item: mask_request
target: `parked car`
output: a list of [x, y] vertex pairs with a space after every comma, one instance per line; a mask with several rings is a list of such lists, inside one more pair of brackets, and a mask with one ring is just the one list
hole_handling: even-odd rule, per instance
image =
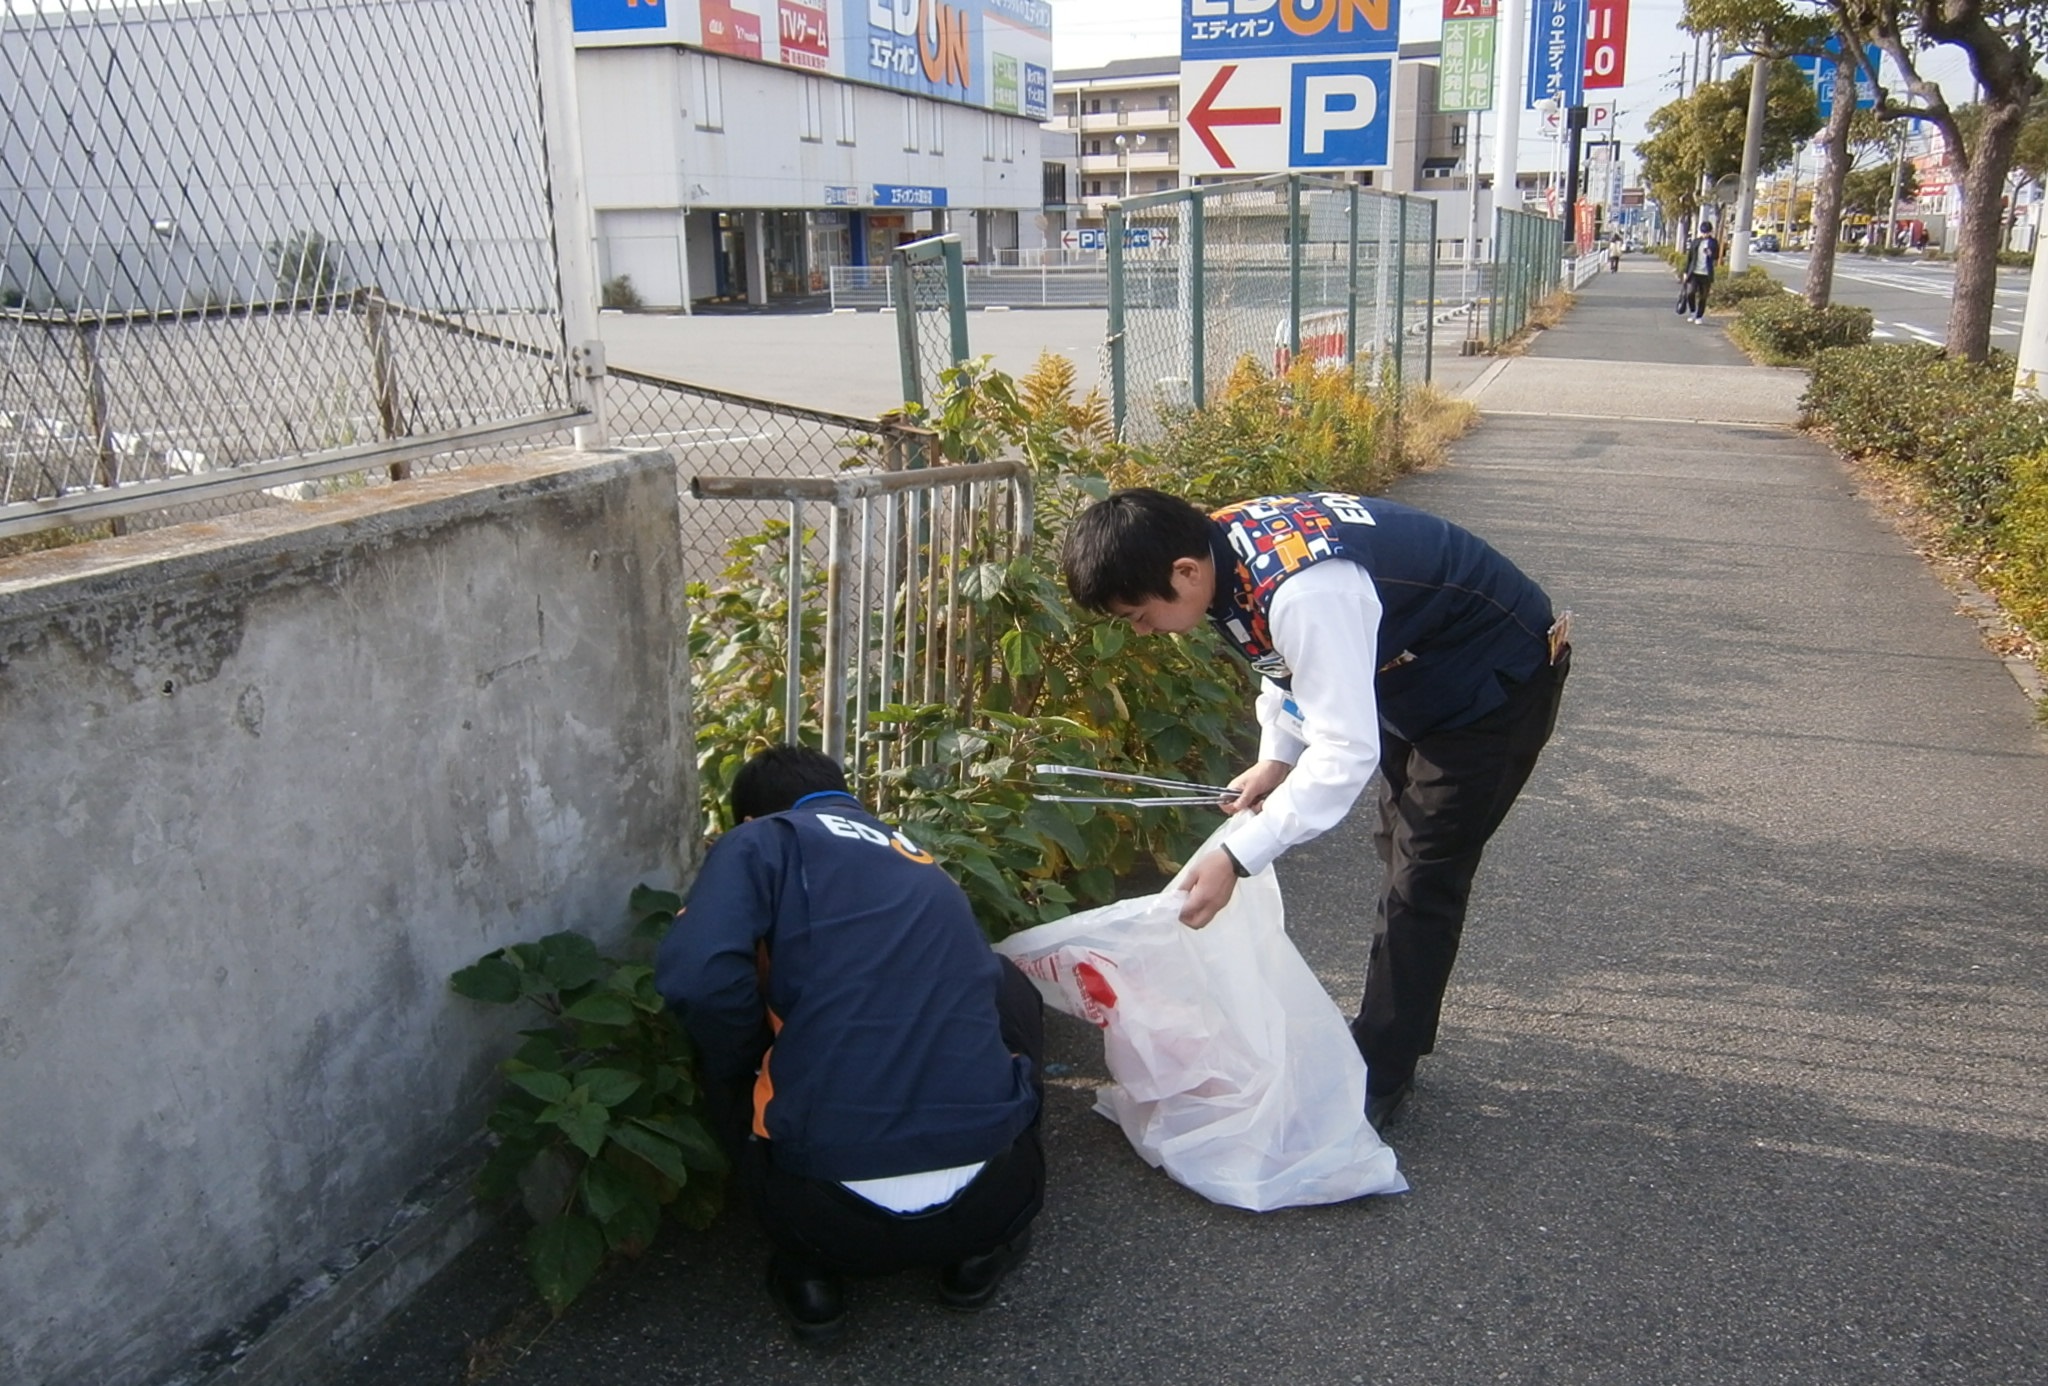
[[1756, 237], [1754, 241], [1754, 248], [1759, 251], [1770, 252], [1776, 252], [1780, 250], [1780, 237], [1774, 233], [1765, 233]]

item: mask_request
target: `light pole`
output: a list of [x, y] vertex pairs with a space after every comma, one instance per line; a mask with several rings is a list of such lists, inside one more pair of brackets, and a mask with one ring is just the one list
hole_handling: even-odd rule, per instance
[[1123, 199], [1128, 201], [1131, 194], [1131, 156], [1134, 151], [1142, 150], [1147, 138], [1145, 134], [1139, 133], [1134, 135], [1118, 134], [1114, 139], [1123, 167]]

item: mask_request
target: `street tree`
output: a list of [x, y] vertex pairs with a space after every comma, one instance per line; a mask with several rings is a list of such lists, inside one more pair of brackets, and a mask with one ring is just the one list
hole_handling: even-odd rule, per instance
[[[1893, 202], [1893, 169], [1888, 163], [1853, 169], [1844, 180], [1840, 209], [1844, 216], [1862, 216], [1889, 221]], [[1901, 201], [1914, 199], [1918, 192], [1917, 172], [1910, 164], [1899, 170], [1898, 196]]]
[[[1773, 58], [1814, 57], [1825, 64], [1832, 41], [1835, 52], [1843, 51], [1838, 23], [1820, 0], [1686, 0], [1682, 27], [1694, 32], [1714, 34], [1726, 43]], [[1836, 101], [1831, 108], [1820, 144], [1822, 159], [1812, 204], [1814, 236], [1801, 293], [1811, 306], [1822, 309], [1830, 304], [1844, 180], [1852, 164], [1854, 101]], [[1793, 73], [1799, 71], [1788, 62], [1778, 65]], [[1852, 84], [1842, 80], [1837, 89], [1848, 90]]]
[[[1701, 188], [1740, 170], [1746, 129], [1750, 79], [1747, 66], [1721, 82], [1704, 83], [1693, 92], [1659, 109], [1648, 119], [1649, 137], [1638, 146], [1646, 182], [1668, 216], [1682, 221], [1700, 211]], [[1774, 168], [1788, 161], [1796, 147], [1814, 133], [1819, 123], [1812, 89], [1790, 64], [1774, 64], [1767, 74], [1767, 93], [1761, 167]]]
[[[1877, 112], [1888, 120], [1917, 115], [1940, 130], [1960, 194], [1961, 216], [1956, 242], [1956, 269], [1945, 343], [1947, 355], [1980, 362], [1988, 355], [2004, 191], [2029, 110], [2044, 86], [2037, 65], [2048, 50], [2048, 0], [1822, 0], [1840, 29], [1878, 46], [1900, 74], [1901, 93], [1885, 89], [1877, 72], [1867, 74], [1879, 84]], [[1978, 92], [1978, 113], [1967, 132], [1937, 84], [1921, 75], [1919, 64], [1926, 51], [1938, 44], [1960, 49], [1967, 58]], [[1863, 63], [1863, 43], [1849, 49]]]
[[[2019, 212], [2019, 193], [2030, 185], [2040, 183], [2048, 169], [2048, 97], [2037, 95], [2022, 126], [2015, 144], [2013, 161], [2004, 183], [2002, 203], [2004, 208], [1998, 245], [2010, 245], [2011, 231]], [[1982, 104], [1973, 103], [1956, 109], [1957, 124], [1965, 146], [1978, 139], [1983, 116]]]

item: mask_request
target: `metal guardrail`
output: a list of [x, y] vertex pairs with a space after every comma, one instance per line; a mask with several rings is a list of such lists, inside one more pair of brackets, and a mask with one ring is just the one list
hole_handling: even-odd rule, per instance
[[[790, 537], [785, 575], [786, 612], [784, 737], [795, 742], [806, 725], [815, 728], [825, 754], [852, 765], [868, 791], [879, 790], [879, 777], [899, 754], [877, 718], [878, 710], [897, 703], [973, 706], [994, 677], [999, 651], [977, 630], [974, 606], [963, 589], [963, 578], [982, 564], [1003, 564], [1029, 548], [1032, 530], [1032, 474], [1022, 462], [1002, 461], [812, 477], [694, 476], [688, 489], [698, 500], [774, 502], [786, 507]], [[823, 649], [815, 670], [804, 668], [809, 549], [804, 537], [806, 506], [827, 506]]]

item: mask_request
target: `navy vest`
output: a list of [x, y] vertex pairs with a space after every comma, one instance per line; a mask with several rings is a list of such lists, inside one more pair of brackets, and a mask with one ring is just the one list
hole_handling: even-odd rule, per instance
[[1275, 591], [1288, 577], [1318, 562], [1337, 558], [1357, 563], [1371, 576], [1383, 607], [1378, 643], [1377, 705], [1381, 723], [1405, 740], [1475, 721], [1506, 701], [1503, 681], [1523, 682], [1547, 665], [1551, 603], [1541, 588], [1483, 540], [1446, 520], [1395, 502], [1330, 492], [1249, 500], [1212, 513], [1216, 592], [1209, 616], [1218, 631], [1260, 674], [1286, 689], [1292, 675], [1272, 647], [1267, 617]]

